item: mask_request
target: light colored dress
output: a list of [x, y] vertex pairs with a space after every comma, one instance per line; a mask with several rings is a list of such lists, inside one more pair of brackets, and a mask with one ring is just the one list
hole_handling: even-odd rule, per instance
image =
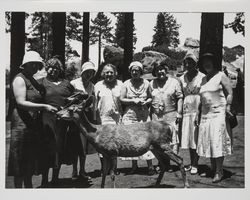
[[231, 146], [231, 140], [226, 127], [226, 100], [221, 83], [221, 79], [223, 74], [222, 72], [218, 72], [217, 74], [212, 77], [208, 82], [204, 76], [201, 85], [200, 93], [201, 97], [201, 103], [202, 107], [201, 112], [201, 120], [199, 128], [199, 132], [197, 148], [197, 152], [199, 156], [216, 158], [223, 156], [230, 155], [232, 151]]
[[91, 81], [88, 85], [87, 88], [84, 87], [81, 76], [80, 78], [78, 78], [76, 79], [71, 81], [70, 84], [74, 87], [76, 91], [81, 91], [88, 94], [93, 95], [94, 93], [94, 85]]
[[[147, 106], [148, 105], [136, 105], [132, 104], [126, 106], [122, 120], [122, 123], [126, 125], [141, 122], [145, 122], [150, 120], [149, 114], [149, 110]], [[140, 87], [139, 89], [134, 88], [134, 87], [131, 82], [131, 78], [123, 83], [123, 87], [125, 87], [127, 91], [126, 98], [132, 99], [135, 98], [139, 98], [145, 101], [148, 97], [149, 87], [149, 83], [147, 80], [143, 79], [143, 83]], [[145, 160], [150, 160], [154, 158], [153, 152], [149, 151], [143, 155], [139, 157], [131, 157], [122, 158], [122, 160], [136, 160], [140, 159]]]
[[103, 80], [96, 83], [95, 88], [95, 93], [97, 101], [97, 108], [99, 112], [101, 120], [101, 124], [117, 124], [121, 122], [122, 116], [122, 108], [120, 100], [121, 88], [123, 83], [121, 81], [117, 80], [115, 85], [113, 88], [109, 88], [105, 83]]
[[183, 88], [184, 97], [183, 108], [183, 114], [182, 129], [181, 148], [188, 149], [188, 148], [195, 149], [196, 149], [197, 145], [198, 135], [198, 127], [194, 125], [196, 116], [199, 108], [200, 102], [200, 94], [199, 96], [200, 87], [202, 79], [205, 75], [204, 73], [198, 72], [196, 76], [190, 81], [188, 79], [186, 75], [186, 73], [180, 77], [180, 80], [182, 84]]
[[177, 103], [178, 99], [183, 98], [183, 95], [180, 83], [178, 80], [170, 76], [168, 76], [168, 78], [165, 84], [162, 88], [158, 86], [157, 81], [156, 79], [151, 81], [150, 83], [150, 87], [152, 98], [152, 120], [163, 120], [169, 123], [171, 126], [173, 134], [172, 137], [172, 141], [171, 145], [173, 149], [174, 152], [177, 153], [178, 145], [179, 141], [178, 136], [178, 127], [175, 122], [176, 122], [177, 116]]

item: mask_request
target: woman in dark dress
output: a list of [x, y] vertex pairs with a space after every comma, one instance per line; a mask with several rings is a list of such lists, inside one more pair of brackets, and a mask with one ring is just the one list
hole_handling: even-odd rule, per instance
[[17, 74], [13, 81], [12, 86], [13, 91], [13, 96], [15, 104], [11, 120], [11, 131], [10, 148], [8, 168], [8, 176], [14, 176], [14, 184], [16, 188], [22, 188], [22, 184], [24, 183], [24, 187], [28, 188], [32, 188], [32, 175], [37, 174], [37, 162], [39, 146], [39, 130], [41, 130], [41, 124], [38, 117], [38, 112], [44, 110], [47, 112], [52, 113], [56, 111], [56, 108], [47, 104], [42, 104], [42, 90], [38, 83], [34, 80], [33, 76], [43, 65], [42, 59], [38, 53], [33, 51], [30, 51], [25, 53], [22, 65], [19, 67], [22, 69], [21, 73]]
[[[45, 158], [45, 164], [43, 172], [42, 181], [42, 186], [46, 186], [48, 182], [48, 172], [50, 167], [53, 167], [52, 183], [56, 183], [58, 180], [58, 178], [60, 167], [64, 162], [63, 156], [64, 152], [65, 143], [65, 139], [68, 127], [68, 123], [65, 121], [57, 119], [56, 115], [49, 112], [44, 112], [43, 114], [44, 138], [46, 143]], [[59, 109], [67, 104], [67, 98], [74, 93], [74, 89], [68, 80], [64, 79], [64, 69], [62, 64], [60, 60], [56, 58], [51, 58], [46, 64], [47, 77], [40, 80], [42, 84], [45, 88], [46, 92], [44, 100], [47, 104], [51, 105]]]

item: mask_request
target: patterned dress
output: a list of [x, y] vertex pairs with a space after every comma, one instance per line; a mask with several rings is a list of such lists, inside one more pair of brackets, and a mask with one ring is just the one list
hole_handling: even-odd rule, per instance
[[202, 108], [201, 111], [201, 120], [199, 128], [199, 132], [197, 148], [197, 152], [199, 156], [216, 158], [223, 156], [230, 155], [232, 151], [231, 146], [231, 140], [226, 127], [226, 100], [221, 83], [221, 79], [223, 74], [222, 72], [218, 72], [217, 74], [212, 77], [208, 82], [205, 77], [203, 78], [200, 91]]
[[150, 87], [152, 98], [152, 120], [163, 120], [168, 122], [171, 126], [173, 135], [172, 136], [172, 142], [171, 144], [173, 149], [176, 154], [179, 141], [178, 136], [178, 127], [175, 122], [176, 122], [177, 116], [177, 100], [183, 97], [181, 86], [178, 80], [170, 76], [168, 76], [168, 78], [165, 84], [162, 88], [159, 87], [156, 79], [151, 81], [150, 83]]
[[190, 82], [188, 79], [186, 73], [180, 77], [180, 80], [182, 84], [183, 88], [184, 95], [183, 110], [182, 132], [181, 147], [185, 149], [191, 148], [192, 149], [196, 149], [198, 137], [198, 127], [194, 125], [196, 116], [199, 108], [200, 102], [200, 94], [199, 96], [200, 87], [202, 79], [205, 75], [203, 73], [199, 72], [198, 73]]
[[[24, 110], [20, 108], [16, 104], [12, 115], [11, 122], [11, 128], [10, 149], [8, 167], [8, 176], [20, 176], [38, 174], [38, 159], [40, 156], [40, 140], [41, 121], [39, 117], [39, 113], [37, 112]], [[15, 77], [20, 77], [24, 80], [26, 87], [26, 100], [35, 103], [42, 103], [42, 98], [40, 94], [34, 87], [28, 79], [21, 73]]]
[[[145, 122], [150, 120], [149, 115], [149, 110], [147, 106], [148, 105], [136, 105], [132, 104], [126, 106], [122, 120], [123, 124], [127, 125], [128, 124], [136, 123], [141, 122]], [[123, 87], [125, 87], [127, 91], [126, 98], [132, 99], [135, 98], [139, 98], [145, 101], [148, 97], [149, 87], [149, 82], [143, 78], [143, 82], [139, 89], [136, 89], [131, 82], [131, 79], [128, 80], [123, 83]], [[137, 159], [148, 160], [153, 159], [154, 157], [153, 152], [149, 151], [143, 155], [139, 157], [125, 158], [121, 158], [124, 160], [139, 160]]]

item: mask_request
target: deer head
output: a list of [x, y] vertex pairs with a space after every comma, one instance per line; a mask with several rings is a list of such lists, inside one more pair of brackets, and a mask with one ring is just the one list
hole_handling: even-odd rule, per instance
[[56, 114], [59, 119], [67, 120], [71, 120], [76, 121], [80, 119], [81, 119], [82, 112], [83, 112], [89, 107], [90, 107], [93, 102], [94, 97], [93, 96], [89, 96], [88, 94], [79, 93], [76, 95], [74, 95], [68, 98], [70, 102], [59, 111]]

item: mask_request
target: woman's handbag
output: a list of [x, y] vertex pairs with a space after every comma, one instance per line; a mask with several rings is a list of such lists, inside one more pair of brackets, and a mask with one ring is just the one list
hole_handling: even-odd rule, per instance
[[237, 114], [231, 113], [232, 114], [226, 113], [226, 116], [232, 130], [234, 128], [238, 125], [238, 123], [236, 115]]

